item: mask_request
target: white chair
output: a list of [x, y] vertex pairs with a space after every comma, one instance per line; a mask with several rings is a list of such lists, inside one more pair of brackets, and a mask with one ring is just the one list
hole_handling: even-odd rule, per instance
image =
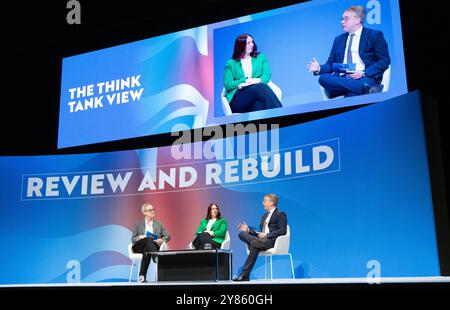
[[[267, 257], [271, 258], [270, 259], [270, 277], [273, 281], [273, 270], [272, 257], [276, 255], [288, 255], [290, 258], [292, 276], [295, 280], [295, 275], [294, 271], [292, 255], [289, 251], [290, 243], [290, 227], [291, 226], [287, 225], [286, 234], [278, 237], [275, 242], [274, 247], [269, 249], [265, 251], [260, 251], [259, 256], [265, 256], [265, 279], [267, 279]], [[249, 253], [249, 248], [246, 244], [247, 256]]]
[[[389, 90], [391, 73], [391, 66], [389, 65], [387, 69], [384, 71], [382, 79], [381, 85], [383, 85], [383, 89], [382, 92], [386, 92]], [[326, 89], [324, 89], [321, 85], [320, 87], [323, 99], [324, 100], [330, 100], [329, 95]], [[345, 96], [337, 96], [339, 97], [335, 97], [332, 99], [338, 98], [342, 98]]]
[[[131, 259], [132, 260], [129, 277], [129, 282], [131, 282], [131, 278], [134, 266], [136, 265], [139, 268], [138, 264], [136, 263], [142, 260], [143, 254], [141, 253], [136, 253], [134, 252], [132, 246], [134, 245], [131, 243], [129, 244], [128, 245], [128, 251], [129, 259]], [[168, 250], [168, 246], [167, 242], [163, 242], [160, 247], [159, 251], [161, 251]], [[137, 281], [139, 281], [139, 273], [137, 273]]]
[[[227, 231], [224, 240], [224, 241], [221, 245], [220, 249], [230, 250], [230, 243], [231, 242], [230, 235], [228, 231], [227, 229]], [[192, 242], [190, 242], [187, 248], [188, 249], [194, 249]]]
[[230, 249], [230, 245], [231, 241], [229, 232], [227, 231], [229, 230], [227, 230], [224, 241], [221, 245], [221, 246], [220, 250], [221, 249], [229, 250]]
[[389, 89], [390, 83], [391, 71], [391, 67], [390, 64], [383, 74], [383, 76], [382, 80], [381, 85], [383, 85], [383, 89], [382, 92], [387, 92]]
[[[233, 113], [231, 109], [228, 101], [226, 97], [226, 92], [225, 88], [223, 88], [221, 94], [221, 99], [223, 111], [226, 116], [228, 116], [237, 113]], [[281, 101], [282, 96], [282, 92], [280, 88], [275, 84], [271, 81], [269, 81], [267, 85], [269, 86], [280, 101]]]

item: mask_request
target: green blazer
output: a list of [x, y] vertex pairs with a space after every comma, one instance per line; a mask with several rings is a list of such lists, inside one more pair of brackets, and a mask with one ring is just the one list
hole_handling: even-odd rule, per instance
[[[224, 79], [224, 85], [226, 92], [226, 97], [229, 103], [230, 103], [233, 97], [237, 90], [238, 85], [245, 82], [246, 78], [243, 71], [242, 65], [240, 60], [229, 59], [225, 64]], [[260, 78], [262, 83], [268, 83], [271, 77], [271, 73], [266, 56], [262, 52], [256, 57], [252, 57], [252, 78]]]
[[[222, 244], [224, 241], [227, 230], [227, 222], [226, 218], [221, 218], [221, 219], [214, 221], [216, 222], [212, 225], [211, 230], [214, 234], [214, 237], [212, 237], [212, 240], [217, 243]], [[199, 234], [205, 231], [206, 227], [209, 220], [205, 219], [202, 219], [196, 233]]]

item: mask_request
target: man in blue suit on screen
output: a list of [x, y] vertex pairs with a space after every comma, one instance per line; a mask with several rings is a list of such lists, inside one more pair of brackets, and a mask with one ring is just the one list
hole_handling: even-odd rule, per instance
[[248, 281], [249, 279], [250, 273], [256, 261], [260, 251], [264, 251], [274, 247], [276, 239], [280, 236], [286, 234], [287, 228], [287, 217], [285, 212], [279, 211], [277, 207], [278, 203], [278, 196], [275, 194], [265, 194], [262, 204], [266, 212], [262, 217], [260, 224], [260, 230], [256, 231], [244, 223], [239, 223], [238, 227], [240, 231], [239, 238], [246, 243], [249, 250], [249, 253], [240, 275], [233, 279], [235, 281]]
[[390, 59], [387, 43], [381, 31], [370, 29], [363, 26], [366, 15], [364, 7], [358, 5], [350, 7], [344, 12], [341, 22], [342, 28], [345, 33], [335, 38], [328, 61], [324, 64], [320, 65], [315, 58], [307, 64], [307, 68], [316, 75], [320, 75], [319, 82], [326, 92], [328, 97], [332, 98], [343, 95], [347, 97], [372, 93], [381, 92], [383, 86], [381, 85], [383, 74], [390, 64]]

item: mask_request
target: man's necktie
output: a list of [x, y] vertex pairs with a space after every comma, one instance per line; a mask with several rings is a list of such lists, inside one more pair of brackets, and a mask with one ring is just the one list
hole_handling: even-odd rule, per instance
[[267, 213], [264, 220], [262, 230], [262, 231], [264, 234], [266, 229], [268, 217], [270, 214], [271, 213]]
[[347, 49], [347, 64], [349, 64], [353, 63], [351, 48], [352, 46], [353, 38], [355, 34], [353, 32], [351, 35], [350, 33], [350, 38]]

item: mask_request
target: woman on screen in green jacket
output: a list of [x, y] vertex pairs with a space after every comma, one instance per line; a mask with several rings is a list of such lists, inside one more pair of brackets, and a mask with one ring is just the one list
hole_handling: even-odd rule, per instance
[[219, 206], [215, 203], [211, 203], [208, 207], [206, 218], [201, 220], [200, 224], [197, 230], [196, 237], [192, 243], [195, 249], [199, 250], [206, 249], [220, 249], [221, 245], [224, 241], [226, 235], [227, 229], [227, 222], [226, 218], [221, 217]]
[[242, 34], [237, 37], [235, 43], [232, 58], [226, 62], [224, 74], [224, 81], [225, 95], [229, 103], [233, 113], [242, 113], [281, 107], [281, 103], [271, 88], [267, 85], [271, 78], [271, 73], [266, 56], [258, 52], [256, 44], [252, 36], [248, 34]]

